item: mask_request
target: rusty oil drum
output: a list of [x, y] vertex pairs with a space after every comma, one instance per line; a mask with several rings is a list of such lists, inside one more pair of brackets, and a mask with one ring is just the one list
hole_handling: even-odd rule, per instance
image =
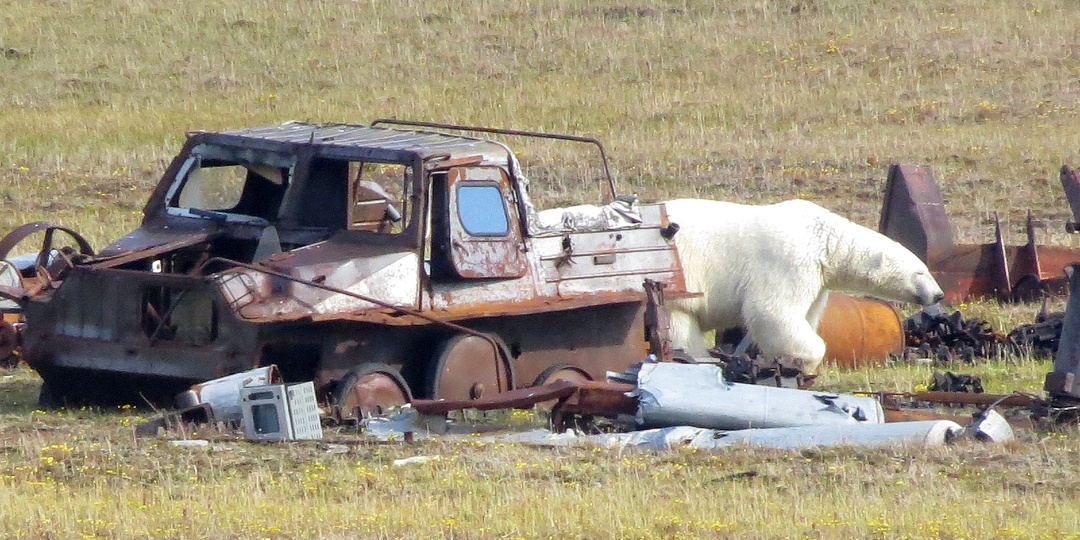
[[831, 292], [817, 332], [826, 343], [826, 361], [847, 368], [882, 365], [890, 354], [902, 354], [904, 345], [904, 335], [901, 320], [895, 309], [886, 302], [870, 298], [854, 297], [839, 293]]

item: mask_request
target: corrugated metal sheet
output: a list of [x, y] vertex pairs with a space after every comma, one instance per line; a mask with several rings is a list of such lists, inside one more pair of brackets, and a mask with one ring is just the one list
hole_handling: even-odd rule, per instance
[[223, 135], [263, 139], [285, 143], [302, 144], [313, 144], [321, 146], [377, 149], [382, 151], [391, 150], [405, 151], [419, 153], [425, 160], [445, 154], [451, 159], [482, 155], [486, 164], [507, 165], [509, 152], [502, 145], [481, 139], [464, 136], [424, 131], [395, 129], [348, 124], [314, 124], [302, 122], [288, 122], [281, 125], [225, 131]]

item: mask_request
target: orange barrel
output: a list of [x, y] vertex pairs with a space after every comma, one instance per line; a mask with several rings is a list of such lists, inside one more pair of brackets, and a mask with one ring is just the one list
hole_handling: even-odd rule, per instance
[[895, 309], [886, 302], [870, 298], [854, 297], [832, 291], [817, 331], [826, 343], [826, 360], [847, 368], [881, 365], [890, 354], [902, 354], [904, 346], [904, 335], [901, 321]]

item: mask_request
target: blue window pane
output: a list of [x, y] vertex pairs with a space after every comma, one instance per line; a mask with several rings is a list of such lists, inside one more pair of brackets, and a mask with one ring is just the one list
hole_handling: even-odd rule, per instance
[[477, 236], [503, 236], [508, 234], [508, 219], [501, 194], [498, 188], [492, 185], [470, 186], [461, 185], [457, 191], [457, 202], [459, 218], [467, 233]]

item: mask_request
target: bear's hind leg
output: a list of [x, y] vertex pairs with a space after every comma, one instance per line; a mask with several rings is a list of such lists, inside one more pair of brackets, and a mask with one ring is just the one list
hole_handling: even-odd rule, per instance
[[670, 312], [670, 329], [669, 334], [672, 346], [681, 348], [692, 357], [708, 357], [707, 346], [697, 318], [674, 307]]

